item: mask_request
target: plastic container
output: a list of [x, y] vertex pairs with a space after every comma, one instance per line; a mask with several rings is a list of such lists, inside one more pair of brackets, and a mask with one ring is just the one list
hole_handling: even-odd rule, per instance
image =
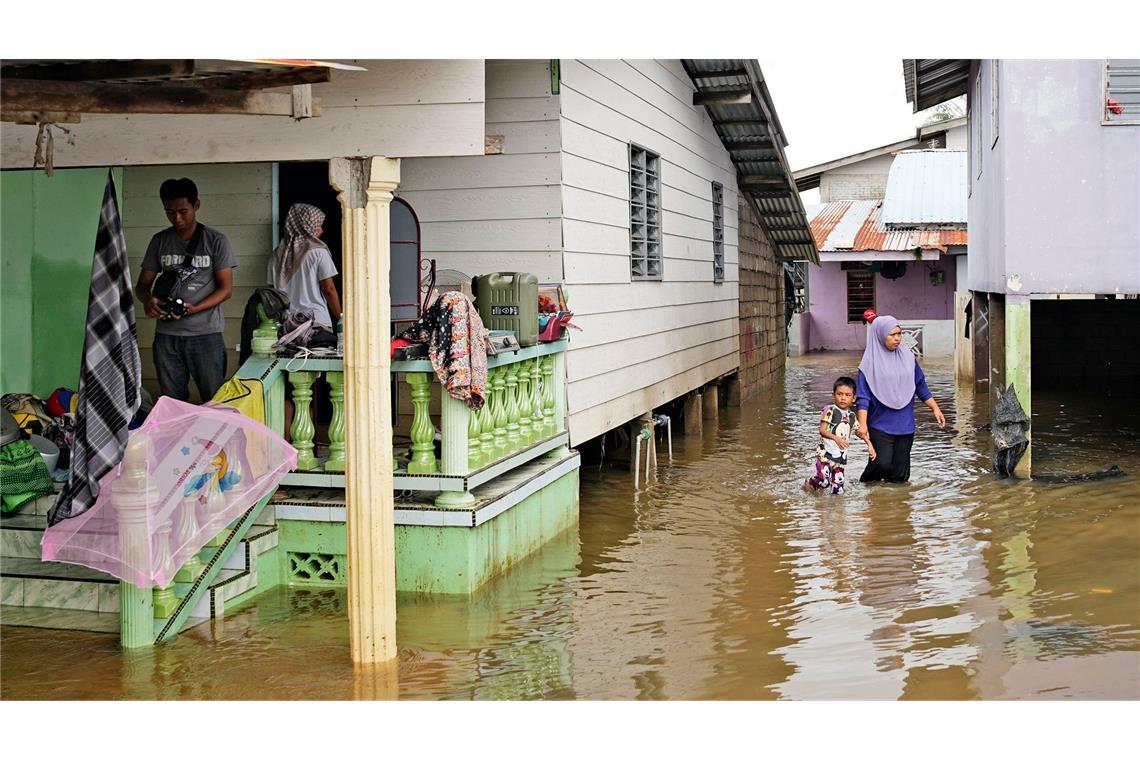
[[55, 470], [60, 455], [60, 451], [57, 445], [51, 441], [39, 435], [32, 434], [29, 439], [31, 444], [39, 451], [50, 474]]
[[532, 273], [518, 272], [498, 272], [474, 277], [472, 288], [477, 308], [485, 327], [490, 330], [508, 330], [513, 331], [521, 347], [532, 346], [538, 342], [538, 277]]

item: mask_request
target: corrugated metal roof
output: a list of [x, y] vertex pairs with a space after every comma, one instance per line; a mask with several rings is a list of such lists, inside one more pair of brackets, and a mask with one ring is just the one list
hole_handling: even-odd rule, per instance
[[835, 201], [830, 203], [810, 205], [806, 209], [814, 239], [820, 252], [846, 252], [878, 251], [901, 252], [912, 251], [916, 248], [946, 252], [950, 246], [965, 246], [969, 243], [966, 229], [941, 229], [927, 230], [905, 229], [888, 229], [881, 221], [882, 201]]
[[966, 93], [971, 60], [967, 59], [902, 59], [904, 82], [907, 102], [912, 103], [914, 112], [916, 113]]
[[770, 234], [780, 256], [785, 259], [818, 261], [818, 254], [805, 212], [783, 149], [787, 142], [758, 63], [750, 59], [682, 59], [682, 63], [695, 87], [694, 102], [703, 102], [721, 141], [729, 153], [737, 172], [740, 192], [754, 204], [764, 226]]
[[891, 163], [880, 220], [887, 226], [964, 226], [967, 221], [968, 172], [966, 150], [917, 150], [900, 152]]

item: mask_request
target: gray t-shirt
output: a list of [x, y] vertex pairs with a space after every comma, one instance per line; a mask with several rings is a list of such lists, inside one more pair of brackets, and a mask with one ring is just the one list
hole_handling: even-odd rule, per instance
[[[290, 299], [290, 313], [310, 309], [314, 314], [314, 323], [331, 329], [335, 327], [323, 294], [320, 289], [320, 282], [338, 274], [330, 254], [325, 248], [312, 248], [307, 253], [285, 287]], [[268, 283], [276, 287], [277, 274], [275, 261], [271, 256], [268, 267]]]
[[[216, 289], [214, 274], [219, 269], [237, 267], [237, 262], [230, 243], [224, 234], [212, 228], [205, 227], [193, 262], [196, 272], [183, 286], [183, 299], [191, 303], [199, 303]], [[142, 270], [157, 272], [179, 268], [185, 259], [188, 241], [182, 241], [173, 227], [169, 227], [152, 237], [142, 262]], [[177, 336], [193, 336], [223, 333], [224, 321], [221, 304], [210, 309], [175, 320], [157, 320], [156, 333]]]

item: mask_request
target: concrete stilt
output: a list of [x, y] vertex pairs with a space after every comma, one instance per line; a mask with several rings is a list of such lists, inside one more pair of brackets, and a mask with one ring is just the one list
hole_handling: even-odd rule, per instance
[[717, 384], [710, 384], [703, 389], [702, 394], [702, 415], [704, 419], [717, 419], [719, 416], [719, 390]]
[[[1007, 295], [1005, 299], [1005, 383], [1013, 385], [1026, 415], [1032, 418], [1031, 401], [1032, 396], [1031, 379], [1031, 302], [1028, 296], [1018, 295]], [[1023, 455], [1014, 469], [1014, 476], [1027, 480], [1031, 476], [1032, 422], [1026, 434], [1030, 441]]]
[[684, 434], [688, 436], [692, 435], [699, 436], [703, 433], [702, 406], [702, 394], [698, 393], [692, 393], [685, 397], [683, 410], [684, 428]]
[[726, 395], [726, 402], [729, 407], [738, 407], [742, 405], [742, 387], [740, 371], [730, 375], [725, 379]]

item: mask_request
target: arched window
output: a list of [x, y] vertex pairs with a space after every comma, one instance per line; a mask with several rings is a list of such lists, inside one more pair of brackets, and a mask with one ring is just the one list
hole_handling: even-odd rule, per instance
[[418, 218], [409, 203], [398, 197], [393, 199], [390, 208], [390, 277], [391, 319], [393, 323], [415, 321], [420, 315], [420, 259], [421, 255], [420, 228]]

